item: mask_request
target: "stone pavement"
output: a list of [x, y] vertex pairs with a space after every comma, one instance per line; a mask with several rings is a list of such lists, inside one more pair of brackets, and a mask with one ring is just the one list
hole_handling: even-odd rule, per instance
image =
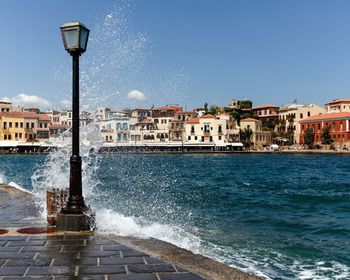
[[31, 279], [50, 280], [157, 280], [201, 280], [205, 279], [193, 273], [184, 270], [175, 264], [166, 262], [121, 244], [102, 235], [80, 235], [43, 235], [21, 236], [10, 236], [0, 235], [0, 280], [27, 280]]

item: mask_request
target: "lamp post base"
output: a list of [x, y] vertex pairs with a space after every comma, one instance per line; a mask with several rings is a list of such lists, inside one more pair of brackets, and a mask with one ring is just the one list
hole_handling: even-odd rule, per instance
[[95, 215], [90, 213], [89, 215], [85, 214], [86, 213], [78, 214], [70, 214], [58, 213], [57, 216], [57, 231], [70, 231], [74, 232], [87, 231], [91, 231], [95, 229]]

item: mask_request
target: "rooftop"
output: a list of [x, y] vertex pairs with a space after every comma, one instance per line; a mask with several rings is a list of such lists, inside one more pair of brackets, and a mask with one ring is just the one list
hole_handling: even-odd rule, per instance
[[350, 103], [350, 99], [336, 99], [331, 102], [325, 104], [328, 105], [329, 105], [341, 103]]
[[330, 113], [315, 115], [300, 121], [301, 122], [322, 121], [325, 120], [333, 120], [346, 118], [350, 118], [350, 112], [339, 112], [337, 113]]
[[257, 107], [253, 108], [254, 111], [254, 109], [258, 109], [273, 108], [279, 108], [279, 106], [272, 105], [270, 104], [265, 104], [267, 105], [263, 105], [255, 106]]
[[239, 122], [260, 122], [262, 121], [252, 118], [246, 118], [244, 119], [243, 119]]

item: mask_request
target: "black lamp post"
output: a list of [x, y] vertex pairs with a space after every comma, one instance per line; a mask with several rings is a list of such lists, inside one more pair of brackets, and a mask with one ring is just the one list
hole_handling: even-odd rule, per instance
[[79, 151], [79, 123], [80, 119], [79, 106], [79, 56], [86, 51], [89, 33], [89, 30], [82, 23], [75, 21], [64, 24], [61, 28], [60, 27], [65, 49], [72, 57], [73, 66], [72, 69], [72, 105], [73, 109], [72, 128], [72, 155], [70, 159], [70, 176], [69, 195], [66, 207], [61, 210], [57, 217], [57, 229], [65, 231], [74, 231], [89, 230], [91, 226], [91, 221], [86, 213], [88, 209], [86, 207], [82, 193], [82, 163]]

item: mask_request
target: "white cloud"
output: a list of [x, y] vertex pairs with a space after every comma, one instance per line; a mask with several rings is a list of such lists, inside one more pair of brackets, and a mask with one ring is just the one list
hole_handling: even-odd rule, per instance
[[136, 90], [132, 90], [134, 91], [130, 91], [127, 96], [129, 100], [130, 99], [136, 100], [138, 101], [142, 101], [146, 100], [146, 98], [145, 94], [140, 91]]
[[0, 101], [8, 102], [12, 102], [10, 98], [6, 97], [4, 97], [0, 99], [2, 100]]
[[71, 104], [71, 100], [67, 99], [64, 99], [60, 101], [61, 104], [65, 106], [71, 106], [72, 102]]
[[19, 94], [11, 99], [10, 101], [15, 104], [18, 105], [20, 105], [26, 107], [32, 107], [47, 108], [52, 106], [51, 102], [45, 99], [35, 95]]

